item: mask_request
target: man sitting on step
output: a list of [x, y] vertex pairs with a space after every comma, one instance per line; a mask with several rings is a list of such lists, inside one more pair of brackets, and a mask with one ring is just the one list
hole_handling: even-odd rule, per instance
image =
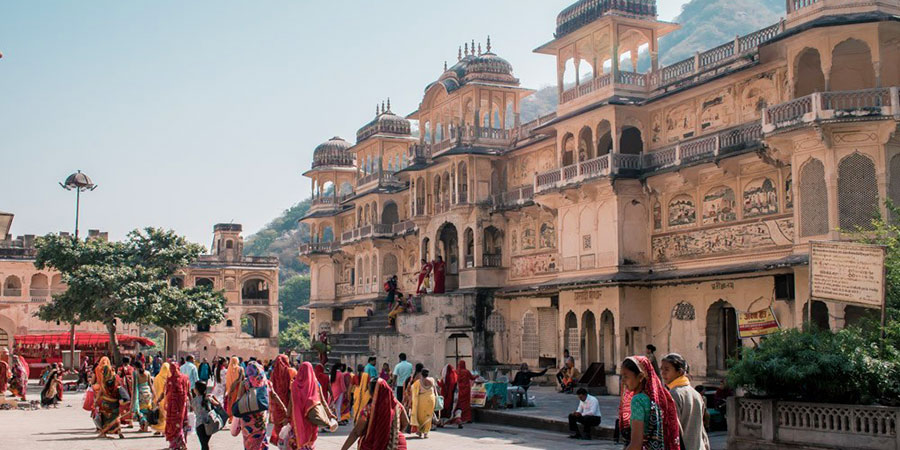
[[[580, 401], [577, 410], [568, 416], [570, 430], [574, 433], [568, 437], [575, 439], [591, 439], [591, 429], [601, 423], [601, 416], [598, 399], [588, 394], [586, 388], [579, 388], [576, 393]], [[578, 422], [584, 426], [584, 434], [579, 431]]]

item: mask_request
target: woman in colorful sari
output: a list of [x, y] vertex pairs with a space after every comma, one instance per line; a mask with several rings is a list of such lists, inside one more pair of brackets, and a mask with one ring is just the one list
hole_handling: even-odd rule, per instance
[[98, 409], [100, 421], [99, 426], [99, 437], [108, 437], [108, 434], [117, 434], [121, 439], [125, 436], [121, 433], [120, 412], [120, 408], [129, 401], [129, 396], [126, 390], [120, 386], [119, 381], [111, 366], [107, 364], [101, 367], [101, 371], [99, 379], [100, 389], [95, 401], [95, 405]]
[[9, 356], [8, 351], [4, 348], [4, 352], [0, 354], [0, 398], [4, 397], [6, 392], [10, 375], [9, 362], [8, 364]]
[[461, 420], [460, 429], [463, 423], [472, 423], [471, 395], [472, 383], [477, 378], [467, 368], [464, 360], [460, 360], [457, 367], [458, 387], [458, 396], [457, 407], [461, 412]]
[[159, 414], [157, 424], [151, 426], [155, 431], [154, 435], [159, 435], [165, 431], [166, 425], [166, 412], [165, 391], [166, 383], [170, 374], [170, 363], [167, 362], [162, 364], [159, 372], [153, 380], [154, 405], [158, 408]]
[[288, 443], [287, 447], [293, 450], [314, 450], [318, 434], [318, 426], [308, 419], [309, 412], [318, 404], [324, 402], [319, 384], [312, 365], [308, 362], [303, 362], [300, 366], [290, 388], [290, 393], [292, 409], [291, 418], [291, 432], [288, 438]]
[[[344, 395], [346, 388], [343, 371], [342, 372], [340, 363], [335, 363], [331, 369], [329, 380], [332, 396], [332, 402], [330, 403], [330, 407], [339, 417], [341, 414], [344, 401]], [[341, 421], [340, 416], [338, 420]]]
[[428, 283], [426, 283], [426, 278], [430, 275], [433, 266], [429, 263], [423, 258], [421, 261], [422, 266], [418, 276], [418, 281], [416, 291], [417, 294], [421, 294], [425, 293], [428, 287]]
[[[134, 393], [134, 380], [133, 376], [134, 372], [134, 368], [130, 363], [130, 359], [127, 357], [123, 357], [123, 362], [118, 371], [119, 381], [121, 385], [129, 394], [130, 398], [134, 398], [136, 401], [136, 397], [133, 397]], [[120, 411], [122, 425], [123, 425], [127, 428], [133, 428], [132, 419], [132, 407], [131, 403], [124, 404]]]
[[229, 423], [231, 423], [233, 419], [232, 414], [232, 403], [238, 399], [242, 384], [243, 384], [245, 371], [238, 358], [233, 356], [227, 369], [226, 380], [225, 409], [229, 417]]
[[[260, 450], [268, 448], [266, 434], [266, 413], [263, 411], [240, 418], [241, 422], [241, 431], [245, 450]], [[264, 369], [260, 363], [253, 361], [248, 363], [245, 372], [245, 376], [237, 397], [238, 398], [252, 389], [268, 386], [268, 381], [265, 374]]]
[[331, 389], [331, 384], [328, 376], [325, 371], [325, 367], [321, 364], [315, 364], [314, 369], [315, 375], [318, 382], [322, 388], [323, 400], [326, 404], [330, 404], [333, 397]]
[[410, 415], [411, 431], [421, 438], [428, 438], [428, 434], [432, 427], [434, 414], [434, 410], [437, 397], [437, 389], [435, 380], [429, 376], [429, 370], [423, 369], [420, 374], [417, 374], [418, 379], [412, 385], [409, 396], [411, 403]]
[[181, 373], [178, 363], [170, 363], [170, 374], [166, 382], [165, 389], [166, 418], [165, 423], [165, 437], [169, 444], [169, 449], [177, 449], [182, 450], [187, 448], [186, 437], [188, 410], [188, 405], [191, 390], [188, 376]]
[[14, 396], [20, 397], [22, 401], [26, 401], [27, 383], [29, 372], [28, 364], [26, 363], [21, 355], [14, 354], [10, 356], [10, 378], [7, 386]]
[[147, 415], [152, 408], [153, 402], [152, 378], [149, 372], [144, 369], [144, 363], [137, 361], [135, 363], [135, 370], [133, 374], [134, 380], [134, 391], [132, 395], [132, 410], [134, 418], [139, 422], [141, 431], [144, 432], [148, 431], [148, 424]]
[[280, 354], [276, 359], [273, 366], [271, 381], [273, 393], [282, 401], [280, 402], [273, 400], [270, 404], [270, 421], [273, 425], [271, 436], [272, 445], [277, 445], [279, 440], [279, 435], [283, 426], [287, 424], [291, 406], [291, 383], [296, 374], [296, 370], [290, 367], [290, 361], [286, 355]]
[[359, 440], [358, 450], [406, 450], [406, 440], [402, 430], [406, 429], [409, 424], [409, 420], [403, 406], [397, 401], [391, 388], [384, 380], [377, 379], [374, 388], [374, 395], [371, 402], [364, 409], [350, 434], [343, 445], [341, 450], [348, 450], [358, 438]]
[[441, 392], [444, 402], [444, 407], [440, 414], [441, 422], [440, 426], [456, 424], [461, 426], [460, 417], [457, 404], [458, 392], [458, 379], [455, 368], [449, 364], [444, 369], [442, 375]]
[[54, 408], [58, 407], [58, 402], [62, 400], [63, 390], [63, 386], [58, 377], [59, 373], [55, 368], [48, 373], [46, 382], [41, 393], [41, 404], [45, 407], [53, 406]]
[[414, 372], [412, 376], [408, 377], [404, 384], [403, 401], [404, 408], [408, 411], [412, 411], [412, 395], [413, 390], [412, 390], [414, 383], [420, 379], [422, 371], [424, 370], [424, 365], [421, 363], [417, 363], [415, 366]]
[[350, 421], [352, 415], [353, 395], [352, 389], [353, 385], [353, 380], [354, 378], [351, 369], [347, 368], [346, 364], [342, 364], [342, 370], [344, 378], [344, 389], [343, 401], [340, 410], [340, 422], [345, 425]]
[[649, 359], [644, 356], [632, 356], [623, 361], [621, 371], [622, 382], [625, 389], [622, 394], [619, 412], [619, 421], [626, 444], [626, 450], [680, 450], [679, 424], [675, 403], [669, 392], [657, 376]]
[[354, 422], [359, 422], [362, 411], [363, 411], [371, 398], [371, 393], [369, 388], [370, 380], [369, 374], [364, 371], [360, 371], [359, 379], [359, 383], [354, 393], [354, 397], [353, 416]]

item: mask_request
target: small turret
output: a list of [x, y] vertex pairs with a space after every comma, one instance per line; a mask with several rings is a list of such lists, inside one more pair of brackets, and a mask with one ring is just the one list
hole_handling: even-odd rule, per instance
[[243, 242], [241, 234], [242, 230], [242, 224], [223, 224], [214, 225], [214, 237], [211, 254], [216, 255], [219, 260], [228, 261], [239, 261], [242, 257]]

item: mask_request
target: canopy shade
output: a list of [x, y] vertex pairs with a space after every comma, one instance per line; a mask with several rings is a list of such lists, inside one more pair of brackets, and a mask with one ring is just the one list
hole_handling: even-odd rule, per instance
[[[57, 334], [29, 335], [16, 335], [13, 340], [17, 346], [31, 346], [50, 345], [71, 346], [70, 333], [59, 333]], [[76, 348], [83, 348], [107, 346], [109, 342], [109, 335], [105, 333], [75, 333], [75, 344]], [[154, 342], [147, 338], [122, 334], [118, 334], [117, 338], [119, 345], [128, 346], [138, 344], [145, 346], [153, 346]]]

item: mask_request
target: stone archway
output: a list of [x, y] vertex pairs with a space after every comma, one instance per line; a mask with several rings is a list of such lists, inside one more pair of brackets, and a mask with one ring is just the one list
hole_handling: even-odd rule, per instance
[[599, 342], [597, 336], [595, 315], [590, 311], [585, 311], [582, 316], [582, 323], [580, 349], [582, 356], [582, 370], [585, 371], [590, 367], [592, 363], [599, 362]]
[[601, 314], [600, 325], [600, 340], [601, 362], [603, 362], [606, 373], [615, 373], [616, 369], [615, 346], [615, 320], [612, 312], [607, 309]]
[[720, 299], [711, 305], [707, 311], [706, 326], [707, 376], [723, 375], [727, 368], [727, 360], [735, 356], [740, 346], [738, 335], [736, 309], [729, 303]]
[[795, 58], [794, 89], [794, 98], [802, 97], [817, 92], [821, 92], [825, 90], [825, 79], [821, 62], [821, 56], [818, 50], [813, 48], [806, 48]]
[[437, 234], [438, 248], [435, 254], [442, 256], [446, 264], [447, 270], [447, 274], [457, 274], [459, 266], [459, 240], [457, 228], [451, 223], [447, 222], [440, 227]]
[[167, 357], [172, 356], [177, 356], [180, 348], [179, 341], [179, 333], [177, 329], [169, 327], [163, 328], [165, 335], [165, 345], [164, 343], [165, 354]]

